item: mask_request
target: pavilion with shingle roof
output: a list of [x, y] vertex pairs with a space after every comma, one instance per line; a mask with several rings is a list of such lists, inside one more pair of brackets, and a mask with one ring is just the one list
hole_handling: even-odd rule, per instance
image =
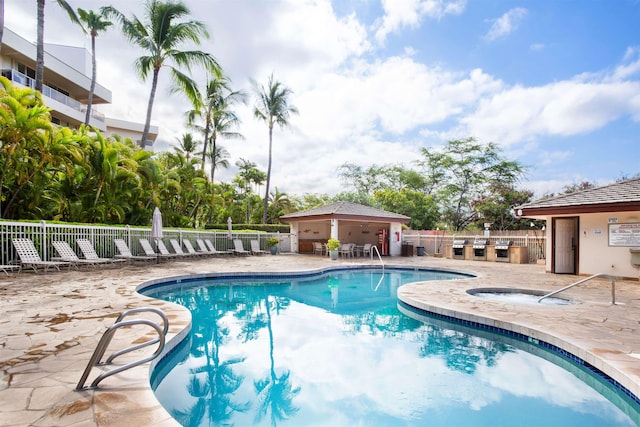
[[546, 220], [547, 239], [546, 252], [549, 256], [546, 261], [547, 272], [585, 275], [604, 274], [620, 277], [640, 278], [640, 178], [634, 178], [599, 187], [561, 195], [525, 204], [514, 208], [517, 216]]
[[387, 238], [389, 255], [401, 255], [401, 246], [402, 224], [408, 223], [411, 218], [403, 215], [351, 202], [341, 201], [311, 209], [284, 215], [279, 218], [283, 221], [290, 223], [293, 237], [292, 248], [293, 252], [313, 252], [312, 245], [314, 241], [324, 243], [331, 237], [337, 238], [343, 243], [354, 243], [359, 246], [367, 243], [378, 244], [379, 240], [379, 235], [384, 234]]

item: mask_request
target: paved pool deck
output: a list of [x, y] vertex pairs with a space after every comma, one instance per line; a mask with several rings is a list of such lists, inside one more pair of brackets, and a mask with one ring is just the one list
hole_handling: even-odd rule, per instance
[[[0, 277], [0, 365], [3, 373], [0, 388], [0, 426], [174, 426], [178, 425], [158, 403], [149, 385], [149, 362], [105, 379], [98, 390], [73, 391], [102, 334], [123, 310], [142, 307], [155, 307], [164, 311], [170, 319], [169, 340], [190, 326], [190, 314], [186, 309], [173, 304], [144, 297], [135, 291], [138, 286], [147, 281], [167, 277], [220, 272], [280, 272], [310, 270], [350, 264], [369, 264], [369, 259], [332, 261], [325, 257], [308, 255], [284, 254], [276, 256], [221, 257], [146, 264], [138, 263], [114, 268], [86, 269], [35, 274], [30, 272]], [[549, 291], [558, 289], [583, 277], [545, 273], [544, 266], [456, 260], [428, 257], [385, 257], [385, 264], [456, 270], [476, 274], [475, 279], [409, 284], [399, 290], [400, 298], [414, 306], [445, 315], [499, 327], [549, 342], [582, 358], [610, 376], [636, 395], [640, 396], [640, 285], [637, 280], [616, 281], [616, 305], [611, 305], [611, 288], [609, 280], [593, 280], [563, 293], [562, 297], [581, 302], [570, 306], [524, 305], [493, 301], [468, 294], [468, 288], [502, 287]], [[148, 329], [135, 328], [118, 330], [110, 349], [122, 348], [155, 337]], [[86, 383], [91, 382], [102, 369], [95, 367]], [[130, 362], [130, 356], [123, 356], [116, 364]], [[157, 320], [153, 313], [144, 317]]]

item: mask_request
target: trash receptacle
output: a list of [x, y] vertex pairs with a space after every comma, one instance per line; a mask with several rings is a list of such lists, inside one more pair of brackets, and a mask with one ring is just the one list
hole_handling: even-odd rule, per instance
[[416, 247], [417, 251], [417, 256], [424, 256], [424, 252], [425, 250], [424, 246], [418, 246]]

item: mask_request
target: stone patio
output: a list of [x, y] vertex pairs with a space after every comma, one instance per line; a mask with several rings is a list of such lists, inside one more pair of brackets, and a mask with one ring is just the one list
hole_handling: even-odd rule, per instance
[[[320, 256], [284, 254], [279, 256], [224, 257], [129, 265], [113, 268], [73, 270], [43, 274], [23, 273], [0, 277], [1, 310], [0, 331], [0, 364], [2, 368], [2, 382], [0, 386], [0, 426], [174, 426], [178, 425], [159, 404], [150, 388], [148, 363], [105, 379], [95, 391], [73, 391], [100, 337], [122, 311], [145, 306], [157, 307], [168, 315], [170, 321], [169, 340], [190, 325], [190, 313], [182, 307], [140, 296], [135, 290], [142, 282], [167, 277], [216, 272], [300, 271], [349, 264], [368, 264], [368, 260], [331, 260]], [[476, 274], [478, 278], [456, 281], [417, 283], [402, 287], [399, 293], [402, 300], [422, 309], [507, 329], [549, 342], [580, 357], [614, 378], [636, 395], [640, 395], [640, 337], [638, 333], [640, 315], [640, 283], [629, 280], [616, 282], [616, 305], [611, 305], [611, 287], [607, 280], [594, 280], [565, 292], [561, 296], [581, 302], [570, 306], [527, 306], [493, 301], [470, 295], [465, 291], [478, 287], [508, 287], [552, 291], [582, 278], [576, 276], [547, 274], [541, 265], [518, 265], [424, 257], [386, 257], [385, 264], [450, 269]], [[154, 337], [147, 328], [133, 327], [117, 331], [111, 348], [122, 348]], [[95, 367], [88, 379], [89, 384], [101, 370]], [[118, 360], [118, 364], [133, 360], [131, 355]], [[148, 319], [159, 320], [152, 313]], [[145, 354], [154, 351], [148, 347]]]

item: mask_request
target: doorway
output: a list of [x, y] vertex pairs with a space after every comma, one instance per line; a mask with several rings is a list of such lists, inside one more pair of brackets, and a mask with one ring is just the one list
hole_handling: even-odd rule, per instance
[[554, 218], [553, 221], [553, 272], [557, 274], [576, 274], [576, 269], [578, 249], [577, 239], [578, 221], [578, 217], [571, 217], [569, 218]]

